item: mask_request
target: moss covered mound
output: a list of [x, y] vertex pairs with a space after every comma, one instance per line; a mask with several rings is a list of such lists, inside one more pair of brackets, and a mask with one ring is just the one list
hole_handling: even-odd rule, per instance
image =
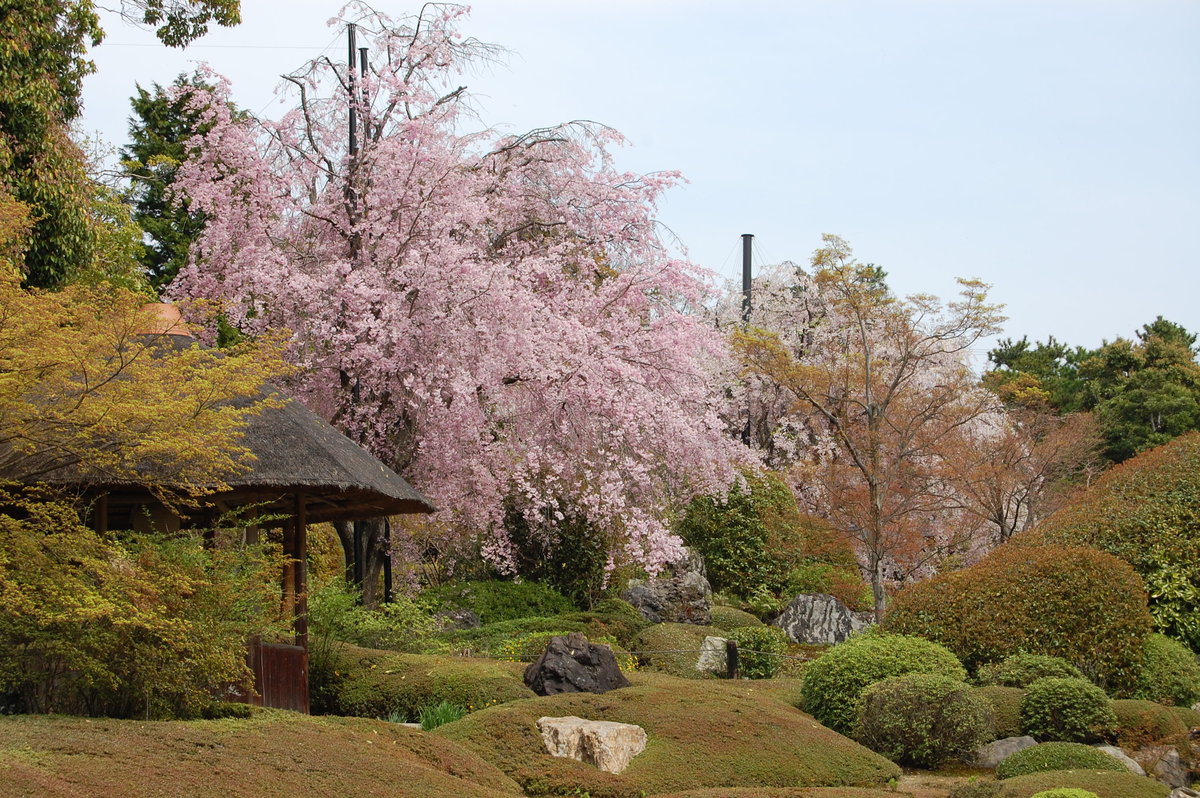
[[1173, 709], [1153, 702], [1141, 700], [1116, 700], [1111, 703], [1117, 719], [1117, 732], [1119, 741], [1123, 744], [1135, 747], [1158, 742], [1176, 742], [1186, 736], [1190, 727]]
[[1041, 791], [1062, 787], [1071, 787], [1089, 790], [1102, 798], [1166, 798], [1171, 791], [1167, 786], [1151, 779], [1124, 772], [1077, 770], [1061, 770], [1044, 772], [1015, 777], [1004, 781], [1001, 793], [1002, 798], [1028, 798]]
[[401, 784], [406, 794], [434, 798], [494, 798], [521, 794], [514, 781], [464, 747], [443, 738], [377, 720], [313, 717], [264, 709], [248, 719], [181, 722], [158, 722], [37, 716], [0, 716], [0, 790], [4, 795], [117, 797], [138, 796], [287, 796], [314, 795], [365, 796], [394, 795]]
[[739, 628], [749, 626], [762, 626], [763, 622], [756, 616], [748, 612], [732, 607], [718, 605], [711, 608], [711, 625], [726, 632]]
[[642, 631], [634, 641], [632, 649], [644, 668], [688, 679], [712, 678], [710, 674], [695, 669], [701, 646], [706, 636], [725, 636], [726, 632], [712, 627], [678, 623], [659, 623], [651, 626]]
[[523, 663], [458, 657], [403, 654], [344, 645], [337, 648], [332, 673], [313, 674], [320, 680], [319, 688], [323, 696], [322, 710], [333, 714], [388, 719], [394, 713], [414, 721], [422, 707], [447, 701], [472, 710], [535, 695], [522, 681]]
[[[818, 724], [810, 717], [759, 689], [709, 682], [696, 682], [659, 676], [649, 679], [633, 674], [634, 686], [601, 694], [566, 694], [515, 702], [478, 712], [432, 732], [464, 744], [517, 781], [529, 795], [587, 793], [593, 798], [626, 798], [692, 789], [725, 787], [874, 786], [900, 775], [899, 768], [882, 757]], [[552, 757], [546, 751], [536, 724], [541, 716], [569, 716], [636, 724], [648, 733], [648, 746], [621, 775], [613, 775], [571, 760]]]
[[886, 788], [830, 787], [815, 787], [811, 788], [720, 788], [693, 790], [656, 795], [651, 798], [896, 798], [907, 795], [912, 796], [912, 792], [899, 792]]

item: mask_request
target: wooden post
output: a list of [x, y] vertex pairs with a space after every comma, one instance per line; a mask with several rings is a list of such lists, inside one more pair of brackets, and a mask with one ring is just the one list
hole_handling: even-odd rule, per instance
[[282, 549], [283, 561], [282, 584], [282, 611], [285, 617], [289, 615], [294, 615], [296, 604], [295, 579], [296, 581], [295, 570], [296, 526], [294, 521], [286, 521], [282, 528], [282, 534], [283, 544]]
[[294, 573], [295, 613], [294, 618], [295, 644], [307, 650], [308, 635], [307, 604], [307, 524], [305, 498], [302, 493], [296, 493], [295, 498], [294, 520], [295, 534], [295, 560]]
[[739, 656], [737, 643], [732, 640], [727, 640], [726, 644], [727, 668], [727, 678], [731, 679], [735, 679], [739, 677]]

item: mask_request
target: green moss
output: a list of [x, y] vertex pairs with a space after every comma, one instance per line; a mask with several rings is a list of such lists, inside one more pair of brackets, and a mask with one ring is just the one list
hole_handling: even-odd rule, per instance
[[1166, 798], [1170, 792], [1170, 788], [1151, 779], [1124, 772], [1085, 770], [1084, 769], [1043, 772], [1016, 777], [1003, 782], [1002, 798], [1029, 798], [1038, 792], [1061, 787], [1074, 787], [1088, 790], [1103, 798]]
[[1031, 773], [1072, 769], [1101, 770], [1128, 772], [1124, 764], [1113, 757], [1091, 746], [1080, 743], [1062, 742], [1047, 742], [1015, 752], [1000, 762], [996, 769], [997, 778], [1006, 779]]
[[550, 616], [573, 611], [575, 607], [570, 600], [550, 586], [534, 581], [515, 582], [500, 580], [455, 582], [431, 588], [422, 592], [419, 597], [431, 607], [440, 610], [464, 609], [473, 612], [483, 624], [536, 616]]
[[1021, 735], [1020, 704], [1025, 692], [1019, 688], [994, 686], [976, 687], [973, 692], [988, 702], [992, 708], [996, 739], [1000, 739]]
[[643, 668], [689, 679], [703, 679], [712, 678], [711, 674], [699, 671], [695, 668], [702, 642], [708, 636], [723, 636], [721, 631], [711, 627], [677, 623], [661, 623], [650, 626], [640, 633], [634, 642], [632, 650], [638, 658]]
[[735, 629], [748, 626], [762, 626], [763, 622], [753, 614], [733, 607], [723, 606], [712, 606], [711, 611], [711, 625], [725, 632], [729, 632]]
[[415, 721], [422, 707], [445, 701], [466, 707], [470, 710], [533, 696], [522, 680], [523, 664], [478, 659], [401, 654], [357, 648], [349, 645], [338, 648], [335, 655], [335, 680], [332, 687], [332, 711], [339, 714], [363, 717], [386, 718], [395, 714]]
[[[623, 798], [690, 789], [723, 787], [842, 786], [880, 785], [901, 774], [897, 767], [882, 757], [814, 722], [810, 717], [752, 687], [760, 683], [691, 682], [653, 673], [649, 679], [633, 674], [634, 686], [601, 694], [565, 694], [515, 702], [476, 713], [433, 732], [466, 745], [517, 781], [528, 794], [587, 794], [594, 798]], [[541, 716], [569, 716], [636, 724], [648, 732], [648, 746], [621, 775], [609, 774], [574, 761], [547, 757], [536, 723]]]

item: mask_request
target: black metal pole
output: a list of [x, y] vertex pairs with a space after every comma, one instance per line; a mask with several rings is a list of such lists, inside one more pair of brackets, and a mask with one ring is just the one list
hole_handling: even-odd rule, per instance
[[348, 91], [350, 96], [348, 141], [349, 153], [352, 158], [357, 152], [357, 129], [356, 106], [358, 99], [356, 95], [356, 49], [356, 25], [349, 22], [347, 26], [348, 40]]
[[753, 234], [742, 234], [743, 252], [742, 281], [743, 300], [742, 311], [742, 322], [749, 322], [752, 304], [752, 248]]

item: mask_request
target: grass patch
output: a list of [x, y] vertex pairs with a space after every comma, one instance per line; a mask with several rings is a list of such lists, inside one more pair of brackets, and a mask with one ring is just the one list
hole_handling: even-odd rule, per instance
[[642, 631], [635, 640], [631, 649], [639, 659], [641, 667], [687, 679], [712, 679], [712, 674], [696, 670], [696, 665], [702, 643], [707, 636], [727, 636], [724, 631], [713, 627], [679, 623], [660, 623], [649, 627]]
[[[587, 793], [592, 798], [629, 798], [690, 789], [726, 787], [878, 786], [901, 774], [898, 767], [856, 743], [829, 730], [778, 698], [769, 690], [754, 689], [767, 682], [700, 683], [653, 674], [633, 674], [634, 686], [601, 694], [567, 694], [514, 702], [472, 714], [458, 722], [438, 728], [435, 733], [466, 745], [514, 779], [530, 795]], [[553, 758], [546, 752], [535, 722], [540, 716], [570, 716], [637, 724], [649, 734], [649, 744], [622, 775], [609, 774], [572, 760]]]
[[5, 795], [120, 797], [129, 796], [286, 796], [309, 795], [372, 796], [395, 794], [398, 784], [409, 794], [432, 798], [497, 798], [521, 794], [516, 785], [500, 771], [460, 745], [434, 735], [374, 720], [307, 716], [265, 709], [246, 719], [161, 722], [40, 716], [0, 716], [0, 781]]

